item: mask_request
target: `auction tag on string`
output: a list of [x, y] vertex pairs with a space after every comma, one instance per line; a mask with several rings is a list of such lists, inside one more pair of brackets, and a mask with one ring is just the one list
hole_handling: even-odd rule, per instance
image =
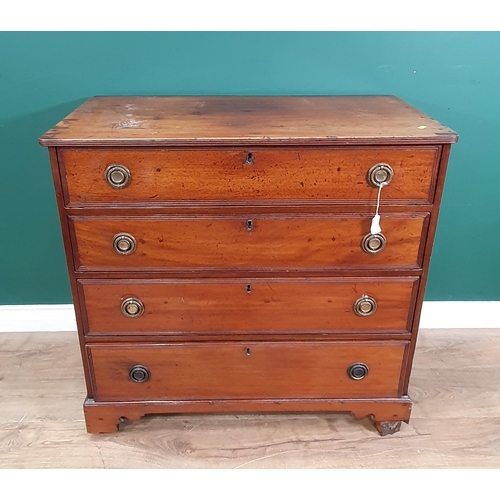
[[376, 212], [373, 218], [371, 223], [371, 227], [370, 231], [372, 235], [378, 234], [382, 232], [380, 225], [380, 218], [379, 211], [380, 203], [381, 191], [383, 187], [387, 185], [386, 181], [379, 184], [379, 187], [377, 199]]

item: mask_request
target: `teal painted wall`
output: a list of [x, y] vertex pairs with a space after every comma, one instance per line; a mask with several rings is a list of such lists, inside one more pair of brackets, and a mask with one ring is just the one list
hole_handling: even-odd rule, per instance
[[460, 141], [452, 150], [426, 296], [426, 300], [500, 300], [500, 266], [498, 262], [500, 243], [500, 170], [497, 143], [500, 137], [500, 33], [410, 32], [258, 32], [84, 33], [2, 32], [0, 36], [0, 235], [0, 304], [67, 303], [71, 301], [55, 199], [46, 150], [37, 145], [38, 137], [84, 101], [94, 95], [167, 94], [394, 94], [460, 133]]

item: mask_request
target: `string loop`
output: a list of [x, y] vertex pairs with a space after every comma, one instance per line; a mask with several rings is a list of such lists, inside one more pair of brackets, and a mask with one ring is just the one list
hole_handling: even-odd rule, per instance
[[372, 220], [370, 233], [374, 235], [382, 232], [380, 225], [380, 217], [379, 213], [381, 193], [382, 188], [386, 186], [389, 183], [385, 182], [381, 182], [379, 186], [377, 200], [376, 209], [375, 214]]

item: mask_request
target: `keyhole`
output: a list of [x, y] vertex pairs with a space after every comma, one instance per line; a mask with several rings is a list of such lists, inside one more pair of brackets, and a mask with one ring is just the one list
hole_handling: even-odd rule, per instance
[[246, 227], [248, 231], [251, 231], [253, 228], [253, 221], [251, 220], [247, 220], [246, 223]]
[[251, 286], [252, 285], [248, 284], [246, 286], [246, 291], [249, 295], [250, 294], [252, 290], [251, 291]]
[[251, 354], [251, 349], [247, 347], [246, 349], [245, 347], [245, 354], [248, 356], [252, 355]]
[[253, 153], [250, 152], [246, 154], [245, 160], [245, 164], [253, 164], [254, 162], [254, 157]]

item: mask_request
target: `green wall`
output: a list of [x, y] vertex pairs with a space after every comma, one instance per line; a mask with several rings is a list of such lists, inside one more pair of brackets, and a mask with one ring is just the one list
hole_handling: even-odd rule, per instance
[[500, 243], [500, 175], [498, 143], [500, 135], [500, 33], [406, 32], [249, 32], [84, 33], [2, 32], [0, 36], [0, 200], [2, 216], [0, 220], [0, 304], [69, 303], [71, 299], [47, 151], [36, 143], [38, 137], [89, 97], [96, 95], [167, 94], [395, 94], [458, 132], [461, 138], [452, 150], [426, 296], [426, 300], [500, 300], [500, 266], [498, 262]]

